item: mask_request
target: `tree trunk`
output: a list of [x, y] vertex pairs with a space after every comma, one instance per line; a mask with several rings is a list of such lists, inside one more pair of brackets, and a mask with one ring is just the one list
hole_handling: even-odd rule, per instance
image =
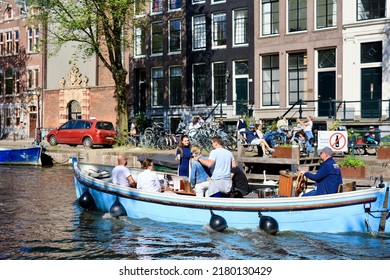
[[118, 71], [121, 73], [117, 75], [113, 75], [114, 77], [116, 87], [115, 90], [115, 94], [117, 102], [117, 118], [118, 144], [125, 143], [125, 138], [127, 135], [128, 127], [128, 123], [127, 100], [127, 92], [128, 86], [127, 88], [126, 83], [127, 71]]

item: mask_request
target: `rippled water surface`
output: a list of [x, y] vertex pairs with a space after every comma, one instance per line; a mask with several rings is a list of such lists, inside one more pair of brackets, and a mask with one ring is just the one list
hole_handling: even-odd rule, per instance
[[280, 233], [276, 236], [270, 236], [258, 230], [239, 230], [229, 229], [223, 233], [214, 232], [206, 226], [200, 226], [160, 223], [145, 219], [137, 220], [128, 218], [112, 219], [108, 214], [97, 211], [86, 212], [76, 204], [72, 173], [69, 166], [56, 166], [49, 168], [0, 166], [0, 259], [38, 259], [42, 260], [71, 259], [157, 259], [204, 260], [208, 259], [225, 260], [237, 259], [296, 260], [302, 259], [319, 260], [339, 260], [348, 259], [357, 260], [390, 259], [390, 235], [373, 236], [369, 234], [316, 234], [296, 232]]

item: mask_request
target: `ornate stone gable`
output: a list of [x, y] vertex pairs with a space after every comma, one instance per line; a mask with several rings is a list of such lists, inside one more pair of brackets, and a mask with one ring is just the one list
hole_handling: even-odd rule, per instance
[[88, 119], [90, 114], [90, 91], [88, 85], [88, 80], [89, 80], [87, 76], [83, 76], [78, 67], [74, 64], [73, 64], [66, 78], [68, 79], [62, 78], [60, 82], [61, 88], [59, 92], [59, 119], [61, 124], [67, 121], [72, 118], [72, 104], [78, 103], [81, 108], [81, 119]]

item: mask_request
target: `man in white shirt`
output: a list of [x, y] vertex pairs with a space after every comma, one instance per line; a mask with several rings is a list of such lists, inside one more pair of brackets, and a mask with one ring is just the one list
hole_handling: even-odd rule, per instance
[[135, 181], [131, 175], [130, 170], [126, 167], [127, 163], [127, 160], [124, 154], [118, 154], [117, 159], [118, 164], [112, 171], [112, 180], [114, 184], [116, 184], [127, 187], [136, 187], [136, 183]]

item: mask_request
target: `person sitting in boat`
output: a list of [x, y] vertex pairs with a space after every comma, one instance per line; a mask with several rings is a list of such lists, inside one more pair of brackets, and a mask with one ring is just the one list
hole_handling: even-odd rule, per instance
[[316, 189], [309, 192], [303, 194], [302, 196], [309, 196], [330, 194], [337, 193], [339, 185], [343, 183], [340, 169], [338, 165], [332, 157], [333, 153], [332, 149], [329, 147], [324, 147], [323, 149], [319, 150], [319, 154], [322, 161], [318, 170], [315, 174], [308, 172], [304, 172], [303, 175], [308, 178], [314, 181], [316, 185]]
[[[191, 161], [191, 168], [190, 181], [192, 186], [195, 186], [195, 192], [197, 197], [204, 197], [205, 193], [209, 186], [209, 183], [211, 175], [209, 168], [203, 165], [198, 161], [197, 161], [193, 159]], [[193, 145], [191, 151], [191, 152], [194, 158], [195, 157], [199, 156], [205, 159], [207, 159], [207, 157], [206, 157], [201, 154], [201, 150], [200, 146], [197, 145]]]
[[246, 176], [242, 170], [237, 166], [231, 169], [232, 183], [233, 184], [232, 188], [232, 192], [233, 196], [231, 194], [231, 197], [238, 197], [233, 193], [236, 192], [236, 191], [240, 193], [240, 197], [241, 197], [245, 196], [250, 193], [250, 188], [247, 177]]
[[154, 170], [154, 165], [153, 160], [149, 159], [145, 159], [142, 163], [142, 168], [145, 170], [139, 174], [138, 173], [137, 182], [137, 189], [139, 189], [156, 192], [161, 192], [161, 187], [159, 179], [157, 174]]
[[222, 193], [226, 194], [230, 193], [232, 188], [231, 169], [236, 166], [233, 154], [229, 151], [224, 148], [223, 145], [222, 138], [219, 136], [214, 136], [212, 139], [212, 145], [214, 149], [211, 151], [208, 159], [199, 156], [195, 156], [193, 160], [199, 161], [203, 165], [207, 166], [208, 168], [212, 169], [212, 173], [211, 180], [209, 184], [209, 188], [206, 192], [206, 197], [215, 196], [221, 196]]
[[130, 170], [126, 167], [127, 163], [126, 155], [120, 154], [117, 157], [117, 161], [118, 165], [112, 170], [112, 183], [127, 187], [136, 187], [136, 183], [131, 174]]

